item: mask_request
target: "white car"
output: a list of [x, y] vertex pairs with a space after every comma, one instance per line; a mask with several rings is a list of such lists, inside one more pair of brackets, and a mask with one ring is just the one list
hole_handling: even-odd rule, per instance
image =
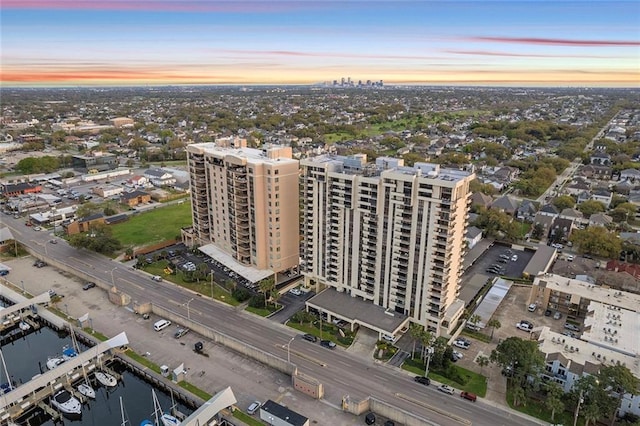
[[259, 401], [254, 401], [254, 402], [250, 404], [250, 405], [247, 409], [247, 413], [251, 415], [253, 415], [261, 406], [261, 402]]
[[297, 288], [292, 288], [294, 289], [289, 290], [289, 293], [293, 295], [298, 296], [302, 295], [302, 291], [301, 290]]
[[453, 342], [453, 346], [463, 349], [465, 349], [465, 350], [469, 348], [471, 344], [469, 341], [465, 340], [458, 339]]
[[529, 332], [532, 331], [533, 327], [533, 324], [527, 321], [521, 321], [516, 324], [516, 327], [520, 330]]
[[518, 255], [516, 255], [514, 254], [511, 258], [512, 261], [514, 262], [518, 260]]
[[457, 358], [458, 360], [463, 358], [464, 356], [461, 352], [454, 350], [453, 349], [453, 354], [452, 352], [453, 357]]
[[447, 394], [452, 395], [455, 393], [455, 390], [451, 387], [445, 384], [438, 386], [438, 390]]
[[535, 303], [533, 303], [528, 306], [528, 311], [531, 312], [535, 312], [537, 308], [537, 304]]
[[391, 343], [395, 343], [397, 339], [393, 336], [389, 335], [383, 335], [382, 338], [386, 341]]

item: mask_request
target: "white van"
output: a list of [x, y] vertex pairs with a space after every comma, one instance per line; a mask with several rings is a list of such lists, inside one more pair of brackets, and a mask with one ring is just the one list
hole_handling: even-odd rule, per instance
[[156, 322], [153, 327], [155, 331], [160, 331], [166, 328], [171, 325], [171, 321], [165, 320], [163, 319]]

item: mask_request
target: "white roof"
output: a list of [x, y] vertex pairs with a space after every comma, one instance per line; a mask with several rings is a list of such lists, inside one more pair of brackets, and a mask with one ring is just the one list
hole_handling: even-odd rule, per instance
[[623, 353], [632, 356], [640, 356], [640, 314], [615, 306], [607, 304], [595, 302], [591, 302], [588, 308], [588, 313], [584, 322], [585, 330], [581, 337], [584, 340], [589, 341], [599, 346], [609, 348], [614, 351]]
[[244, 278], [253, 283], [256, 283], [275, 274], [270, 270], [262, 270], [238, 263], [234, 258], [219, 248], [212, 244], [209, 244], [204, 246], [199, 247], [199, 250], [208, 256], [214, 259]]

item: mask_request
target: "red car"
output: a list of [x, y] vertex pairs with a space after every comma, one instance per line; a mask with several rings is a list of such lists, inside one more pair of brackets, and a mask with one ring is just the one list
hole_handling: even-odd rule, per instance
[[460, 395], [463, 398], [473, 402], [476, 402], [477, 396], [474, 394], [469, 392], [463, 391], [462, 391]]

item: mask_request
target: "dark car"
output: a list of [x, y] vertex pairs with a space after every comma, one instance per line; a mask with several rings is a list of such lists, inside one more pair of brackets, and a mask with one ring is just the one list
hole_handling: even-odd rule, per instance
[[424, 376], [415, 376], [414, 379], [415, 382], [425, 385], [430, 385], [430, 379]]
[[94, 282], [88, 282], [83, 286], [83, 290], [88, 290], [97, 286], [96, 285]]
[[320, 343], [320, 345], [326, 348], [330, 349], [334, 349], [336, 346], [337, 345], [333, 342], [329, 340], [321, 340]]
[[384, 424], [384, 426], [395, 426], [395, 422], [394, 422], [391, 420], [387, 420]]
[[301, 337], [304, 339], [311, 342], [317, 342], [317, 337], [313, 335], [309, 334], [305, 334]]
[[551, 316], [552, 312], [550, 309], [546, 309], [544, 315], [547, 316]]
[[178, 328], [174, 335], [175, 338], [178, 339], [180, 338], [189, 332], [189, 329], [187, 328]]

